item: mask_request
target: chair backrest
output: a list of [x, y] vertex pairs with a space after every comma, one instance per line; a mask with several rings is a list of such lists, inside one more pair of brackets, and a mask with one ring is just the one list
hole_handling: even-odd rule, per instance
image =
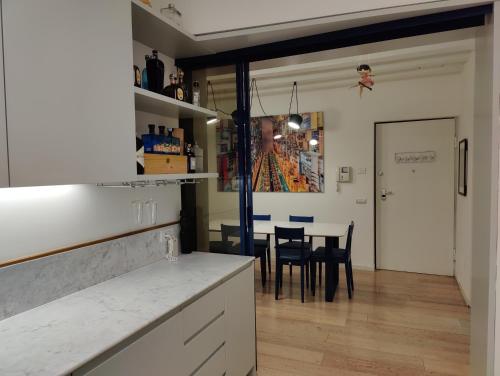
[[[281, 253], [281, 250], [284, 249], [295, 251], [300, 254], [301, 258], [304, 259], [304, 228], [297, 228], [279, 227], [275, 226], [275, 239], [276, 257], [279, 258]], [[284, 244], [279, 242], [282, 241], [291, 242], [295, 240], [296, 241], [300, 241], [300, 247], [285, 247]]]
[[292, 222], [313, 223], [314, 221], [314, 216], [301, 216], [289, 215], [289, 221]]
[[264, 215], [260, 214], [254, 214], [253, 217], [254, 220], [265, 221], [271, 221], [271, 215], [269, 214]]
[[221, 234], [222, 240], [226, 242], [229, 241], [229, 238], [240, 238], [240, 227], [238, 226], [227, 225], [221, 224]]
[[352, 239], [354, 226], [354, 222], [352, 220], [348, 228], [348, 232], [346, 242], [346, 252], [348, 257], [350, 257], [351, 253]]

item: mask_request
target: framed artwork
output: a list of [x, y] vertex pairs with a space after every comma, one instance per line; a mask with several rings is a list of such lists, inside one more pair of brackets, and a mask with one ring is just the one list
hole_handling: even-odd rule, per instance
[[[324, 135], [323, 112], [310, 112], [301, 114], [303, 121], [299, 129], [295, 130], [288, 127], [288, 115], [281, 115], [258, 117], [251, 117], [252, 188], [254, 192], [299, 192], [320, 193], [324, 192]], [[217, 161], [219, 177], [218, 191], [234, 191], [238, 189], [237, 180], [237, 135], [236, 128], [231, 120], [224, 120], [219, 123], [216, 130], [217, 154]]]
[[458, 193], [463, 196], [467, 196], [467, 185], [468, 163], [468, 139], [462, 139], [459, 143], [459, 152], [458, 175]]

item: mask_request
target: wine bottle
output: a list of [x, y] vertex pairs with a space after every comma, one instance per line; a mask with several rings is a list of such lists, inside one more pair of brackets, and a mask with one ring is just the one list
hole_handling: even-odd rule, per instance
[[141, 73], [139, 67], [136, 65], [133, 66], [134, 72], [134, 86], [137, 87], [141, 87]]
[[200, 98], [201, 100], [200, 93], [200, 85], [198, 81], [194, 81], [193, 83], [192, 98], [192, 104], [196, 106], [200, 106]]
[[176, 89], [177, 93], [177, 99], [187, 102], [188, 100], [188, 93], [187, 86], [184, 81], [184, 73], [182, 69], [178, 69], [178, 84]]
[[177, 99], [176, 94], [176, 85], [175, 81], [176, 79], [174, 74], [170, 74], [169, 76], [170, 84], [163, 89], [162, 94], [172, 98]]
[[147, 153], [153, 153], [156, 140], [155, 129], [155, 124], [148, 124], [149, 132], [150, 133], [142, 135], [142, 140], [144, 147], [144, 152]]
[[148, 80], [148, 88], [149, 90], [157, 93], [161, 93], [163, 89], [164, 85], [164, 64], [158, 57], [158, 53], [157, 49], [152, 51], [153, 55], [147, 60], [146, 64]]

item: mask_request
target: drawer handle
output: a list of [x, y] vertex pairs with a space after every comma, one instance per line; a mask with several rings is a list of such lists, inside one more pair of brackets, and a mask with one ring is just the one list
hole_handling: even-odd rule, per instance
[[[220, 350], [225, 344], [225, 342], [224, 342], [211, 354], [210, 354], [208, 358], [199, 365], [190, 375], [191, 376], [195, 376], [196, 373]], [[225, 371], [224, 374], [225, 376]]]
[[207, 328], [216, 321], [224, 315], [224, 311], [222, 311], [211, 320], [203, 326], [190, 337], [184, 342], [184, 344], [185, 346], [195, 338]]

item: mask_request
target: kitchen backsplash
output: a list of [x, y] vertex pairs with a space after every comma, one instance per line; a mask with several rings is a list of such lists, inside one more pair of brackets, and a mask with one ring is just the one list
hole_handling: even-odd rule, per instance
[[6, 267], [0, 269], [0, 320], [44, 304], [56, 299], [157, 261], [165, 257], [166, 243], [160, 241], [162, 234], [166, 232], [178, 237], [179, 227], [175, 225], [109, 241], [63, 253], [34, 260]]

